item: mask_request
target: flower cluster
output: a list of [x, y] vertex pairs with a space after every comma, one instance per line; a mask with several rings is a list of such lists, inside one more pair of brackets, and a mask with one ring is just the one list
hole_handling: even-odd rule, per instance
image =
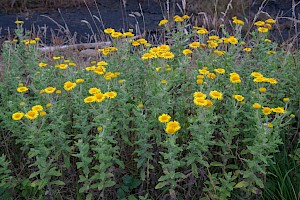
[[158, 117], [159, 122], [164, 123], [166, 123], [166, 127], [165, 129], [166, 133], [170, 134], [171, 135], [172, 135], [176, 132], [180, 130], [180, 125], [178, 121], [169, 121], [171, 120], [171, 116], [167, 114], [163, 114]]

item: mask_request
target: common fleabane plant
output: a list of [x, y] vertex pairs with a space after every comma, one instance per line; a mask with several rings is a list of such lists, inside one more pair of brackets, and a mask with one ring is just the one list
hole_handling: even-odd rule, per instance
[[[297, 95], [293, 93], [297, 88], [292, 83], [297, 81], [296, 72], [300, 71], [298, 66], [293, 64], [293, 57], [298, 55], [288, 54], [267, 38], [275, 21], [270, 19], [256, 24], [251, 37], [244, 41], [241, 32], [243, 21], [233, 17], [234, 32], [229, 34], [224, 26], [222, 31], [223, 35], [212, 34], [204, 27], [194, 27], [189, 31], [189, 16], [186, 15], [160, 21], [159, 25], [165, 28], [165, 44], [151, 44], [144, 38], [131, 38], [135, 35], [131, 32], [122, 33], [110, 28], [103, 30], [110, 37], [113, 45], [99, 50], [99, 59], [91, 62], [88, 66], [83, 66], [59, 54], [47, 60], [38, 58], [38, 39], [32, 40], [23, 35], [22, 23], [18, 23], [17, 34], [19, 40], [5, 42], [3, 46], [4, 74], [1, 84], [1, 122], [3, 142], [5, 147], [2, 158], [4, 164], [0, 166], [3, 178], [1, 185], [7, 195], [14, 197], [15, 193], [30, 188], [36, 197], [47, 195], [55, 198], [64, 195], [64, 190], [71, 190], [78, 194], [78, 198], [105, 198], [131, 196], [137, 193], [153, 198], [190, 199], [196, 196], [205, 199], [228, 199], [255, 198], [261, 196], [261, 190], [265, 188], [267, 169], [280, 145], [284, 145], [283, 140], [285, 132], [292, 131], [291, 125], [295, 122]], [[125, 176], [132, 180], [140, 179], [139, 185], [131, 188], [121, 179]], [[26, 169], [15, 175], [18, 169], [11, 166], [22, 166]], [[171, 28], [171, 20], [176, 26]]]

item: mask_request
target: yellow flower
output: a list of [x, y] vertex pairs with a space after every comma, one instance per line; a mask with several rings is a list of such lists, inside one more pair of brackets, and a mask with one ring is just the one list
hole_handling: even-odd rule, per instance
[[107, 34], [111, 34], [116, 31], [112, 28], [107, 28], [103, 31]]
[[184, 19], [181, 17], [177, 15], [176, 14], [173, 18], [175, 22], [182, 22]]
[[57, 68], [62, 69], [63, 70], [67, 68], [69, 66], [66, 64], [62, 63], [58, 65]]
[[122, 36], [129, 37], [134, 37], [134, 34], [131, 32], [126, 32], [122, 34], [124, 35]]
[[158, 117], [159, 122], [164, 123], [166, 123], [170, 121], [171, 118], [172, 117], [167, 114], [163, 114]]
[[240, 83], [241, 82], [239, 74], [235, 73], [230, 73], [230, 82], [235, 83]]
[[118, 83], [122, 84], [122, 83], [126, 81], [123, 79], [119, 80], [118, 79]]
[[58, 60], [62, 57], [58, 56], [55, 56], [54, 55], [53, 60]]
[[228, 38], [228, 42], [230, 42], [230, 43], [235, 45], [236, 44], [238, 43], [238, 39], [233, 36], [231, 36]]
[[272, 113], [272, 109], [268, 107], [263, 107], [262, 111], [264, 115], [268, 115]]
[[46, 67], [48, 65], [46, 63], [40, 62], [38, 66], [41, 67]]
[[213, 105], [213, 102], [212, 101], [208, 99], [207, 101], [206, 99], [207, 103], [206, 107], [209, 108]]
[[270, 50], [271, 51], [267, 51], [268, 56], [269, 55], [276, 54], [276, 51]]
[[47, 103], [46, 106], [48, 108], [52, 106], [52, 104], [51, 103]]
[[268, 43], [273, 42], [269, 39], [265, 39], [264, 42]]
[[141, 103], [140, 102], [137, 106], [139, 107], [137, 108], [143, 108], [143, 104]]
[[253, 24], [256, 26], [264, 26], [265, 24], [266, 23], [262, 21], [258, 21]]
[[56, 90], [56, 94], [61, 94], [61, 90]]
[[34, 111], [38, 111], [36, 112], [41, 111], [43, 110], [43, 107], [40, 105], [36, 105], [32, 107], [31, 110]]
[[119, 38], [123, 36], [124, 35], [120, 32], [113, 32], [112, 34], [111, 32], [111, 37], [115, 38]]
[[201, 35], [208, 34], [208, 33], [207, 29], [203, 28], [199, 28], [197, 31], [197, 33]]
[[97, 102], [103, 102], [104, 101], [106, 96], [104, 95], [106, 94], [100, 93], [96, 93], [98, 94], [94, 94], [95, 100]]
[[244, 25], [244, 22], [243, 21], [238, 19], [234, 19], [233, 22], [235, 24], [240, 25]]
[[190, 19], [190, 16], [186, 15], [183, 15], [182, 18], [185, 19]]
[[166, 80], [162, 80], [161, 83], [163, 84], [167, 84], [167, 81]]
[[243, 51], [246, 52], [251, 52], [252, 49], [248, 47], [246, 48], [244, 48]]
[[295, 116], [296, 115], [292, 114], [291, 113], [290, 118], [295, 118]]
[[94, 94], [101, 93], [101, 90], [97, 88], [90, 88], [89, 91], [90, 94]]
[[24, 24], [24, 21], [18, 20], [17, 21], [16, 19], [15, 24], [19, 25], [20, 24]]
[[208, 73], [207, 76], [209, 79], [215, 79], [216, 78], [216, 74], [212, 73]]
[[167, 59], [171, 59], [174, 58], [174, 54], [171, 52], [166, 52], [162, 54], [163, 58]]
[[116, 97], [117, 95], [117, 93], [113, 91], [108, 91], [110, 92], [106, 92], [105, 95], [104, 93], [105, 97], [112, 99]]
[[102, 131], [103, 129], [103, 127], [102, 126], [98, 126], [97, 129], [98, 131]]
[[72, 81], [68, 81], [64, 83], [64, 89], [67, 91], [69, 91], [73, 89], [77, 84], [75, 83], [70, 82]]
[[216, 68], [218, 69], [214, 69], [215, 72], [220, 74], [224, 74], [225, 73], [225, 69], [221, 68]]
[[194, 48], [199, 48], [200, 46], [200, 42], [194, 42], [190, 44], [189, 43], [189, 47]]
[[159, 25], [160, 26], [164, 25], [169, 22], [167, 21], [169, 20], [164, 19], [162, 20], [160, 20]]
[[255, 103], [251, 106], [256, 109], [260, 109], [261, 107], [262, 106], [258, 103]]
[[244, 100], [244, 97], [241, 95], [233, 95], [233, 98], [240, 102]]
[[78, 79], [77, 78], [76, 83], [80, 84], [78, 83], [83, 83], [84, 81], [84, 79]]
[[145, 53], [144, 55], [143, 53], [142, 60], [146, 60], [154, 58], [154, 56], [150, 53]]
[[208, 43], [208, 47], [211, 48], [217, 48], [218, 47], [218, 43], [214, 41], [208, 40], [207, 43]]
[[222, 100], [222, 93], [219, 92], [215, 90], [214, 90], [210, 92], [210, 97], [214, 99]]
[[262, 87], [263, 88], [259, 88], [259, 91], [262, 93], [266, 92], [266, 88]]
[[204, 82], [203, 79], [197, 79], [196, 82], [198, 84], [202, 84]]
[[271, 18], [270, 18], [266, 20], [265, 21], [265, 22], [271, 24], [276, 22], [277, 21]]
[[48, 87], [44, 89], [45, 93], [49, 94], [53, 93], [56, 89], [55, 87]]
[[19, 102], [21, 103], [18, 105], [23, 106], [25, 105], [25, 102]]
[[91, 103], [96, 101], [96, 97], [94, 96], [89, 96], [85, 98], [84, 101], [86, 103]]
[[208, 102], [207, 101], [206, 99], [198, 97], [197, 97], [195, 98], [194, 99], [194, 104], [200, 106], [206, 106]]
[[277, 84], [278, 83], [276, 79], [272, 78], [267, 78], [267, 80], [265, 80], [271, 84]]
[[139, 46], [141, 44], [139, 42], [135, 41], [134, 41], [130, 44], [133, 46]]
[[38, 112], [36, 111], [30, 110], [32, 111], [28, 111], [25, 115], [25, 117], [29, 119], [30, 120], [32, 120], [38, 117]]
[[185, 55], [192, 54], [192, 51], [189, 49], [185, 49], [181, 52]]
[[257, 72], [253, 72], [252, 71], [251, 76], [258, 78], [259, 77], [263, 77], [263, 75], [261, 73]]
[[260, 27], [259, 26], [258, 31], [262, 33], [266, 33], [270, 30], [268, 28]]
[[225, 54], [225, 51], [214, 50], [214, 54], [215, 53], [219, 56], [221, 56]]
[[21, 93], [28, 91], [28, 88], [24, 86], [20, 87], [18, 87], [17, 90], [20, 94]]
[[273, 108], [272, 110], [273, 112], [283, 114], [285, 111], [286, 110], [282, 107], [276, 107], [278, 108]]
[[43, 112], [40, 112], [40, 116], [43, 117], [47, 114], [45, 111], [41, 111]]
[[181, 128], [179, 122], [175, 121], [171, 121], [167, 123], [165, 131], [167, 132], [165, 133], [171, 134], [171, 135], [178, 131]]
[[291, 100], [288, 98], [283, 98], [284, 103], [285, 102], [289, 102]]
[[161, 68], [162, 67], [158, 67], [154, 69], [157, 71], [158, 72]]
[[204, 93], [200, 92], [195, 92], [193, 95], [194, 98], [200, 98], [205, 99], [206, 97], [206, 95]]
[[12, 115], [12, 119], [18, 121], [16, 120], [21, 120], [24, 115], [24, 113], [22, 112], [17, 112]]
[[101, 75], [105, 73], [106, 72], [106, 68], [103, 66], [99, 66], [95, 68], [94, 73], [97, 73], [95, 74]]
[[209, 40], [218, 40], [219, 38], [219, 36], [215, 35], [211, 35], [210, 37], [209, 35]]
[[267, 126], [269, 128], [273, 128], [273, 124], [272, 123], [268, 123]]

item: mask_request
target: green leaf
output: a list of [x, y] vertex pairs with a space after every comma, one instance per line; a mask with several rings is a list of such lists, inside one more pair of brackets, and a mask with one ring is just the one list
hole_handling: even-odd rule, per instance
[[167, 182], [165, 181], [163, 182], [158, 183], [155, 187], [155, 189], [159, 189], [167, 185]]
[[244, 181], [241, 181], [235, 185], [234, 188], [240, 188], [244, 187], [248, 185], [248, 183]]
[[209, 164], [211, 165], [209, 166], [214, 166], [223, 167], [225, 165], [219, 162], [213, 162]]
[[51, 184], [54, 185], [58, 185], [62, 186], [66, 184], [62, 181], [60, 180], [54, 180], [56, 181], [52, 181]]

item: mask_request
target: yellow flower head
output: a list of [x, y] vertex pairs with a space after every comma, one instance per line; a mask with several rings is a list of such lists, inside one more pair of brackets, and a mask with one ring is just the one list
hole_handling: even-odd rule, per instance
[[201, 35], [208, 34], [208, 33], [207, 29], [203, 28], [199, 28], [197, 31], [197, 33]]
[[264, 77], [261, 73], [257, 72], [252, 72], [251, 75], [252, 76], [256, 78], [260, 77]]
[[95, 74], [101, 75], [105, 73], [106, 72], [106, 68], [103, 66], [99, 66], [95, 68], [94, 73], [97, 73]]
[[175, 22], [181, 22], [185, 20], [181, 17], [177, 15], [176, 14], [173, 18]]
[[28, 91], [28, 88], [24, 86], [20, 87], [18, 87], [17, 90], [20, 94], [21, 93]]
[[194, 104], [198, 106], [206, 106], [208, 102], [206, 99], [198, 97], [194, 98]]
[[285, 102], [289, 102], [291, 100], [288, 98], [283, 98], [284, 103]]
[[283, 114], [285, 111], [286, 110], [282, 107], [276, 107], [278, 108], [273, 108], [272, 111], [276, 113]]
[[167, 21], [169, 20], [164, 19], [162, 20], [160, 20], [159, 25], [160, 26], [164, 25], [169, 22]]
[[113, 32], [112, 34], [111, 32], [111, 37], [114, 38], [119, 38], [123, 36], [124, 35], [120, 32]]
[[107, 34], [111, 34], [116, 31], [112, 28], [107, 28], [103, 31]]
[[84, 79], [78, 79], [77, 78], [76, 83], [80, 84], [78, 83], [83, 83], [84, 81]]
[[140, 103], [136, 106], [139, 108], [143, 108], [143, 104], [141, 103]]
[[23, 106], [25, 105], [25, 102], [19, 102], [21, 103], [18, 105]]
[[216, 74], [212, 73], [208, 73], [207, 76], [209, 79], [215, 79], [216, 78]]
[[85, 98], [84, 101], [86, 103], [91, 103], [96, 101], [96, 97], [94, 96], [89, 96]]
[[45, 111], [41, 111], [43, 112], [40, 112], [40, 116], [43, 117], [47, 114]]
[[240, 83], [241, 81], [239, 74], [235, 73], [230, 73], [230, 82], [235, 83]]
[[52, 104], [51, 103], [47, 103], [46, 106], [48, 108], [52, 106]]
[[200, 46], [200, 42], [194, 42], [190, 44], [189, 43], [189, 47], [194, 48], [199, 48]]
[[20, 25], [20, 24], [24, 24], [24, 21], [18, 20], [17, 21], [16, 19], [15, 24]]
[[56, 94], [61, 94], [62, 91], [60, 90], [56, 90]]
[[233, 98], [240, 102], [244, 100], [244, 97], [241, 95], [233, 95]]
[[268, 107], [263, 107], [262, 111], [264, 115], [268, 115], [272, 113], [272, 109]]
[[204, 93], [200, 92], [196, 92], [193, 94], [194, 98], [200, 98], [205, 99], [206, 97], [206, 95]]
[[171, 135], [178, 131], [181, 128], [179, 122], [175, 121], [171, 121], [167, 123], [165, 131], [167, 132], [165, 133], [171, 134]]
[[166, 123], [170, 121], [171, 118], [172, 117], [167, 114], [163, 114], [158, 117], [159, 122], [164, 123]]
[[261, 21], [258, 21], [254, 23], [255, 26], [259, 26], [260, 27], [265, 25], [265, 22]]
[[106, 92], [105, 95], [104, 93], [105, 97], [112, 99], [116, 97], [117, 95], [117, 93], [113, 91], [108, 91], [110, 92]]
[[222, 93], [219, 92], [215, 90], [214, 90], [210, 92], [210, 97], [214, 99], [222, 100]]
[[258, 89], [260, 90], [259, 91], [262, 93], [266, 92], [266, 88], [262, 87]]
[[72, 81], [68, 81], [64, 83], [64, 89], [67, 91], [69, 91], [73, 89], [77, 84], [75, 83], [70, 82]]
[[38, 112], [36, 111], [30, 110], [32, 111], [28, 111], [25, 115], [26, 118], [30, 120], [32, 120], [38, 117]]
[[262, 107], [259, 103], [255, 103], [251, 106], [256, 109], [260, 109]]
[[154, 58], [154, 56], [150, 53], [146, 53], [142, 55], [142, 60], [146, 60]]
[[163, 84], [167, 84], [167, 80], [161, 80], [162, 85]]
[[218, 69], [214, 69], [214, 72], [221, 74], [224, 74], [225, 73], [225, 69], [221, 68], [216, 68]]
[[18, 121], [16, 120], [21, 120], [24, 115], [24, 113], [22, 112], [17, 112], [12, 115], [12, 119]]
[[171, 59], [175, 57], [173, 53], [171, 52], [164, 52], [162, 55], [163, 58], [167, 59]]
[[38, 111], [36, 112], [41, 111], [43, 110], [43, 107], [40, 105], [36, 105], [34, 106], [33, 106], [31, 110], [34, 111]]
[[40, 67], [46, 67], [48, 65], [45, 63], [41, 62], [37, 65]]
[[262, 33], [266, 33], [270, 30], [268, 28], [260, 27], [259, 26], [258, 31]]
[[270, 18], [265, 21], [265, 22], [270, 24], [275, 23], [276, 23], [276, 20], [275, 20], [271, 18]]
[[252, 49], [248, 47], [247, 47], [242, 50], [245, 52], [251, 52]]
[[181, 52], [185, 55], [193, 54], [191, 53], [193, 52], [189, 49], [185, 49]]
[[54, 93], [53, 92], [57, 89], [54, 87], [48, 87], [44, 89], [44, 92], [48, 94]]
[[101, 90], [97, 88], [90, 88], [89, 91], [90, 94], [94, 94], [101, 93]]
[[98, 94], [94, 94], [95, 100], [97, 102], [103, 102], [104, 101], [106, 96], [104, 95], [106, 94], [100, 93], [96, 93]]

